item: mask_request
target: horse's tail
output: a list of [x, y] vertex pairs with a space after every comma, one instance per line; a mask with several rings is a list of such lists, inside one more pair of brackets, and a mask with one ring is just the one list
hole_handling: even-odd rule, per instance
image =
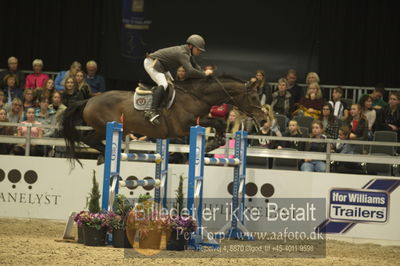
[[74, 159], [82, 166], [81, 162], [80, 162], [76, 153], [76, 143], [82, 142], [82, 135], [80, 131], [76, 129], [76, 126], [84, 125], [83, 115], [82, 114], [85, 107], [88, 101], [87, 99], [83, 101], [79, 101], [72, 104], [65, 110], [63, 114], [62, 127], [62, 134], [65, 140], [66, 144], [66, 155], [70, 160], [72, 166], [74, 166]]

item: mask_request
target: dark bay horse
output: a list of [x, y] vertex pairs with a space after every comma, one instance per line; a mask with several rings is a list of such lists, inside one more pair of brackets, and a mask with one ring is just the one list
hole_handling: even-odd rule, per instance
[[[66, 142], [67, 157], [78, 160], [75, 152], [76, 142], [82, 142], [104, 154], [105, 147], [102, 142], [105, 138], [107, 122], [120, 120], [122, 113], [124, 117], [123, 125], [124, 133], [137, 133], [152, 138], [177, 138], [189, 135], [191, 125], [196, 125], [198, 120], [201, 126], [215, 128], [218, 136], [222, 136], [225, 131], [225, 121], [208, 117], [211, 106], [226, 103], [232, 104], [245, 114], [252, 117], [257, 121], [264, 119], [264, 114], [261, 109], [260, 101], [255, 84], [247, 84], [234, 78], [228, 77], [217, 78], [210, 77], [203, 79], [192, 79], [175, 84], [176, 94], [175, 101], [170, 109], [161, 110], [161, 125], [155, 126], [145, 120], [143, 112], [133, 109], [133, 92], [127, 91], [109, 91], [84, 101], [75, 102], [64, 111], [62, 132]], [[75, 127], [79, 125], [88, 125], [95, 129], [88, 132], [78, 131]]]

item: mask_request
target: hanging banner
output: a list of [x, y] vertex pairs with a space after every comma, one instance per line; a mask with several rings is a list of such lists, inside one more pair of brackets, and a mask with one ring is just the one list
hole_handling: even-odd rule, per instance
[[149, 14], [150, 0], [122, 0], [122, 18], [121, 41], [121, 47], [122, 55], [129, 58], [136, 59], [141, 59], [145, 55], [146, 49], [146, 44], [144, 40], [144, 34], [149, 30], [151, 22], [148, 18]]

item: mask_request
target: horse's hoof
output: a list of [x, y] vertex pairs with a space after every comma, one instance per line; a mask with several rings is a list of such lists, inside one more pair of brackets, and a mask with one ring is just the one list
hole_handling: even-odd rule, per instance
[[99, 155], [97, 161], [97, 165], [100, 165], [104, 163], [104, 156], [103, 155]]

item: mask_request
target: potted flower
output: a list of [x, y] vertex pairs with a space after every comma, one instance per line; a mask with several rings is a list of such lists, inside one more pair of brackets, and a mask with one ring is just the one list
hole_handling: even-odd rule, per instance
[[82, 220], [82, 216], [84, 216], [89, 212], [87, 211], [82, 211], [75, 215], [74, 220], [77, 225], [78, 237], [77, 243], [84, 243], [84, 236]]
[[108, 218], [109, 216], [109, 223], [108, 221], [109, 226], [112, 231], [113, 246], [119, 248], [131, 248], [134, 240], [134, 235], [132, 239], [127, 238], [126, 223], [130, 210], [133, 208], [129, 203], [124, 195], [118, 194], [114, 203], [113, 208], [114, 212], [110, 212]]
[[162, 232], [168, 227], [169, 220], [167, 215], [161, 214], [158, 205], [154, 203], [154, 201], [150, 200], [148, 196], [139, 196], [139, 202], [131, 212], [128, 219], [128, 228], [136, 230], [139, 234], [139, 248], [148, 249], [160, 249], [161, 239]]
[[80, 216], [80, 221], [83, 225], [84, 237], [84, 244], [91, 246], [100, 246], [105, 245], [105, 242], [108, 225], [108, 212], [100, 212], [100, 202], [99, 204], [100, 197], [99, 186], [96, 180], [95, 171], [93, 171], [93, 175], [92, 184], [93, 182], [92, 190], [90, 194], [89, 208], [89, 212], [82, 213]]
[[169, 227], [171, 231], [171, 235], [168, 241], [167, 246], [167, 250], [185, 250], [186, 246], [191, 234], [196, 231], [197, 225], [195, 221], [192, 216], [186, 215], [181, 215], [179, 216], [170, 216], [170, 222]]

